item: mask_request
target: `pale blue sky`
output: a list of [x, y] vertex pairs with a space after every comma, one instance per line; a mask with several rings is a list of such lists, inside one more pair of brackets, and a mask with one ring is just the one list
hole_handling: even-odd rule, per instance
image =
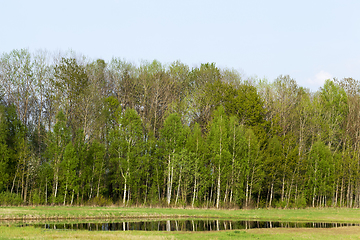
[[38, 49], [53, 51], [71, 49], [93, 59], [100, 58], [108, 61], [113, 57], [119, 57], [138, 64], [142, 60], [151, 60], [156, 59], [163, 63], [168, 63], [179, 60], [192, 67], [207, 62], [215, 62], [220, 68], [234, 68], [249, 77], [253, 76], [264, 77], [271, 81], [281, 74], [290, 74], [299, 84], [316, 90], [323, 82], [324, 78], [336, 78], [352, 77], [360, 80], [360, 1], [308, 0], [296, 1], [280, 0], [258, 1], [254, 0], [244, 1], [227, 0], [219, 1], [206, 0], [196, 1], [181, 0], [123, 1], [118, 0], [86, 1], [67, 0], [59, 1], [26, 1], [14, 0], [10, 1], [0, 0], [0, 53], [9, 52], [14, 49], [27, 48], [32, 52]]

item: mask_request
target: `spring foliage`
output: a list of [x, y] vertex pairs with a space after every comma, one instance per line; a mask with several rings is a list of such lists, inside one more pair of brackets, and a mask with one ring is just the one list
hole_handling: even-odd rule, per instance
[[1, 205], [16, 204], [103, 204], [117, 203], [125, 205], [139, 204], [150, 205], [208, 207], [318, 207], [327, 206], [360, 207], [360, 171], [359, 167], [360, 125], [360, 83], [353, 79], [329, 79], [316, 93], [301, 87], [289, 76], [280, 76], [271, 83], [258, 79], [245, 79], [236, 71], [218, 68], [213, 62], [192, 68], [178, 61], [165, 66], [158, 61], [143, 62], [138, 66], [117, 58], [107, 62], [100, 60], [93, 61], [68, 53], [53, 58], [46, 52], [30, 53], [26, 50], [15, 50], [0, 57], [0, 201]]

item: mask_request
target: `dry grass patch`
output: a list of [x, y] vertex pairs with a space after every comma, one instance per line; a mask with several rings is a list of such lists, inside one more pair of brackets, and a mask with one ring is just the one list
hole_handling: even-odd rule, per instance
[[108, 232], [77, 231], [67, 231], [49, 230], [45, 230], [32, 227], [25, 227], [21, 228], [15, 227], [10, 227], [0, 226], [0, 239], [57, 239], [87, 239], [91, 240], [102, 239], [153, 239], [175, 239], [175, 237], [163, 232], [150, 232], [130, 231], [124, 232], [120, 231]]
[[265, 235], [279, 236], [280, 239], [286, 236], [290, 237], [291, 235], [295, 238], [304, 239], [360, 239], [360, 227], [356, 226], [352, 226], [350, 227], [324, 228], [276, 228], [258, 229], [254, 229], [246, 230], [246, 232], [256, 235], [262, 235], [267, 234]]

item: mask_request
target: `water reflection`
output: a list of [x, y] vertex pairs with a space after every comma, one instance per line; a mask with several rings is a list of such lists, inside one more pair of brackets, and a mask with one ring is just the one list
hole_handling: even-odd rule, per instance
[[257, 221], [245, 221], [223, 220], [172, 220], [150, 221], [129, 222], [131, 221], [96, 223], [61, 223], [39, 224], [30, 224], [18, 225], [21, 226], [31, 225], [40, 228], [62, 230], [77, 230], [100, 231], [130, 231], [134, 230], [143, 231], [211, 231], [230, 230], [241, 229], [264, 228], [330, 228], [348, 226], [360, 226], [358, 223], [332, 223], [310, 222], [301, 222]]

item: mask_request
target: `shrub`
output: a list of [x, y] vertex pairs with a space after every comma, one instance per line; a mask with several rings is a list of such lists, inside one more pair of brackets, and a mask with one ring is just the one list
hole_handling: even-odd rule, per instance
[[34, 205], [40, 205], [41, 203], [41, 199], [39, 195], [39, 191], [37, 189], [33, 191], [31, 197], [31, 203]]
[[21, 198], [18, 194], [14, 193], [6, 192], [1, 192], [0, 195], [0, 205], [1, 205], [5, 206], [3, 205], [18, 206], [22, 204], [22, 202]]
[[284, 201], [278, 200], [280, 201], [275, 201], [275, 203], [274, 203], [277, 208], [285, 208], [287, 204], [287, 202], [285, 199]]
[[302, 194], [296, 199], [295, 206], [297, 208], [305, 208], [306, 206], [306, 199], [304, 195]]
[[106, 199], [105, 197], [101, 196], [99, 197], [95, 197], [88, 202], [88, 205], [103, 206], [109, 206], [113, 204], [112, 200], [110, 199]]

